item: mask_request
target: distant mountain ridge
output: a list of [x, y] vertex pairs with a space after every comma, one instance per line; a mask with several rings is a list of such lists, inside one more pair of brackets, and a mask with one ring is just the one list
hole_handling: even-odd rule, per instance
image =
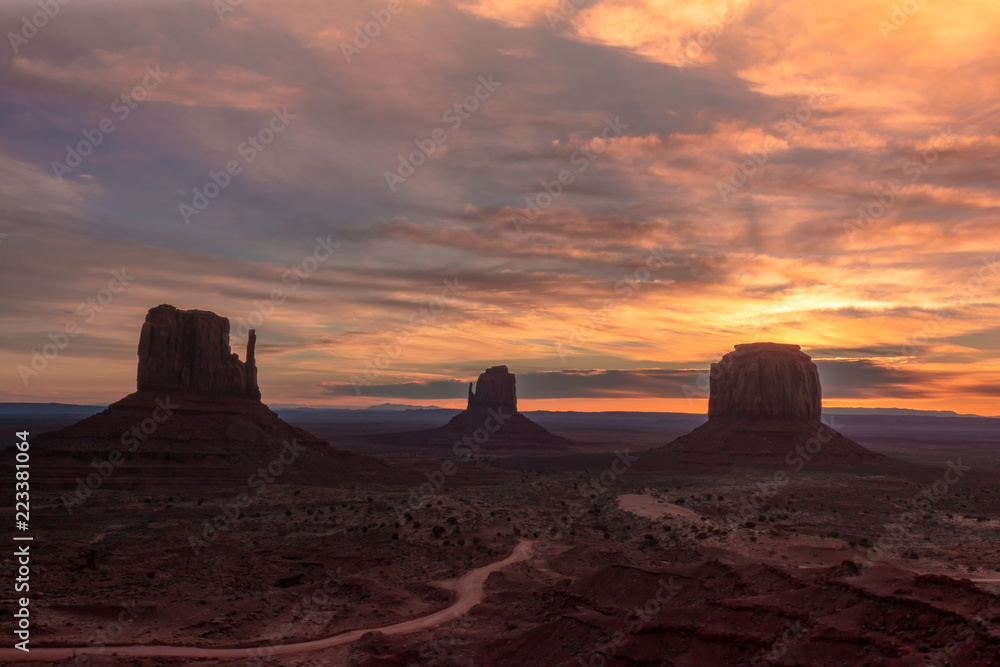
[[46, 403], [12, 402], [8, 403], [0, 403], [0, 415], [8, 416], [84, 415], [88, 416], [99, 412], [106, 408], [108, 404], [92, 405], [65, 404], [52, 402]]
[[[106, 408], [107, 404], [86, 405], [51, 402], [44, 403], [24, 402], [0, 402], [0, 416], [93, 415]], [[941, 410], [920, 410], [900, 408], [881, 408], [839, 407], [841, 408], [823, 408], [823, 414], [846, 415], [866, 415], [967, 418], [1000, 418], [1000, 415], [992, 416]], [[378, 412], [435, 411], [445, 410], [458, 413], [461, 409], [390, 403], [386, 403], [362, 408], [347, 408], [331, 406], [272, 405], [278, 412], [301, 413], [347, 412], [354, 413]], [[525, 410], [529, 414], [596, 414], [686, 416], [691, 416], [691, 413], [642, 411], [627, 411], [615, 410], [591, 412], [543, 410], [536, 411]]]
[[989, 417], [985, 415], [978, 415], [969, 413], [965, 414], [943, 410], [921, 410], [897, 408], [873, 408], [848, 407], [844, 408], [824, 408], [823, 412], [827, 414], [856, 415], [910, 416], [943, 417], [965, 417], [978, 418]]

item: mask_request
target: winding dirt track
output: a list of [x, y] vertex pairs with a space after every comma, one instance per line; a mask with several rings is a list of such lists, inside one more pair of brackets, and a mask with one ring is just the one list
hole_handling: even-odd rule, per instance
[[12, 648], [0, 649], [0, 659], [5, 661], [36, 662], [61, 660], [85, 653], [134, 657], [180, 657], [204, 659], [219, 658], [246, 658], [270, 655], [287, 655], [305, 653], [351, 643], [366, 633], [376, 631], [387, 635], [406, 634], [437, 626], [464, 615], [483, 599], [485, 582], [490, 574], [512, 564], [526, 560], [530, 557], [533, 541], [522, 539], [507, 558], [469, 571], [458, 579], [455, 588], [457, 595], [455, 602], [447, 608], [429, 615], [387, 626], [354, 630], [321, 639], [298, 643], [253, 648], [231, 648], [227, 649], [152, 645], [138, 646], [134, 645], [95, 647], [34, 648], [28, 653]]

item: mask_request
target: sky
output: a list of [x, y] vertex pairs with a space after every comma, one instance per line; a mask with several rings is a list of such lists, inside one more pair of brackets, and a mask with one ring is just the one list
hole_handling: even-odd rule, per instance
[[335, 0], [7, 0], [0, 6], [0, 290], [0, 401], [108, 403], [134, 390], [138, 334], [147, 309], [162, 304], [213, 311], [232, 320], [232, 348], [243, 356], [247, 328], [256, 328], [259, 381], [265, 403], [357, 407], [387, 402], [462, 407], [467, 384], [488, 366], [505, 363], [517, 376], [521, 409], [705, 411], [709, 365], [741, 342], [798, 343], [819, 365], [825, 405], [933, 409], [1000, 415], [1000, 60], [1000, 5], [994, 1], [596, 0]]

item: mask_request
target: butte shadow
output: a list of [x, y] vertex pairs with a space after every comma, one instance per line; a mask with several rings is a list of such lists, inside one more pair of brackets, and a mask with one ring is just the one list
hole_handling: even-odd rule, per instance
[[250, 330], [245, 362], [229, 349], [229, 319], [204, 310], [180, 310], [167, 304], [150, 309], [142, 326], [138, 348], [137, 391], [116, 402], [103, 411], [66, 428], [38, 436], [32, 446], [40, 458], [32, 476], [47, 486], [66, 488], [85, 484], [91, 487], [120, 488], [205, 485], [220, 486], [246, 485], [251, 475], [263, 468], [275, 483], [323, 484], [370, 471], [385, 470], [383, 462], [339, 449], [301, 429], [286, 423], [261, 402], [255, 358], [255, 332]]
[[733, 350], [711, 366], [708, 422], [664, 446], [645, 452], [637, 468], [647, 470], [667, 468], [679, 464], [703, 464], [710, 465], [736, 463], [791, 466], [795, 470], [817, 465], [838, 467], [885, 463], [888, 459], [849, 439], [821, 420], [821, 389], [817, 367], [798, 345], [771, 343], [737, 344]]

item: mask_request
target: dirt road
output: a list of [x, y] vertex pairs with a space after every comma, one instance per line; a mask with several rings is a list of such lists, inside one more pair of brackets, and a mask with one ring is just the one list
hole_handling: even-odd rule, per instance
[[180, 657], [206, 659], [217, 658], [246, 658], [273, 655], [287, 655], [305, 653], [350, 643], [358, 639], [366, 633], [376, 631], [389, 635], [405, 634], [434, 627], [455, 619], [465, 614], [483, 599], [485, 582], [490, 574], [512, 564], [526, 560], [531, 556], [533, 541], [522, 539], [507, 558], [470, 571], [460, 577], [455, 584], [457, 596], [455, 602], [447, 608], [426, 616], [382, 627], [359, 629], [312, 641], [257, 648], [212, 648], [160, 646], [128, 646], [43, 648], [32, 648], [29, 653], [11, 648], [0, 649], [0, 661], [31, 662], [41, 662], [61, 660], [82, 654], [139, 657]]

